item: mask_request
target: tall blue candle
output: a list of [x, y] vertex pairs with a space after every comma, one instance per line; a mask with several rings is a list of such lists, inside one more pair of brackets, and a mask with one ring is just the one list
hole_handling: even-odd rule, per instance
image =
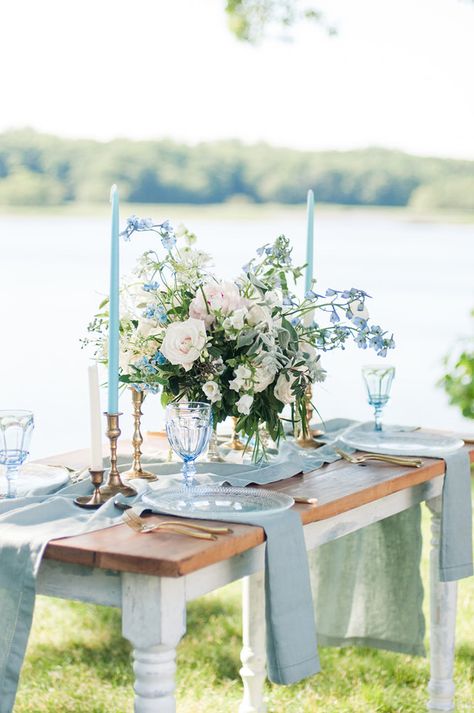
[[314, 195], [312, 190], [310, 189], [307, 194], [307, 232], [306, 255], [306, 260], [307, 264], [305, 276], [305, 292], [311, 290], [313, 275], [313, 264], [314, 242]]
[[111, 247], [110, 280], [109, 325], [108, 383], [108, 413], [113, 414], [118, 414], [119, 359], [119, 198], [117, 186], [114, 184], [111, 189], [110, 199], [112, 206], [111, 229]]

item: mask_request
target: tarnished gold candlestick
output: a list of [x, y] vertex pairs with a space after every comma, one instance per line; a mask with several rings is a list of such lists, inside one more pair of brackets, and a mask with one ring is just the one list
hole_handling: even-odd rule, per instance
[[141, 463], [141, 446], [143, 442], [143, 438], [141, 432], [141, 418], [142, 414], [141, 409], [146, 393], [131, 387], [134, 413], [134, 430], [132, 442], [134, 451], [133, 454], [133, 460], [131, 469], [123, 474], [128, 480], [140, 478], [150, 481], [154, 481], [158, 479], [156, 475], [150, 472], [143, 470]]
[[119, 416], [122, 414], [114, 414], [106, 413], [107, 423], [107, 429], [106, 434], [110, 441], [110, 470], [108, 475], [108, 479], [106, 484], [100, 488], [100, 492], [103, 499], [107, 500], [120, 493], [126, 497], [136, 495], [136, 491], [132, 487], [124, 485], [121, 479], [117, 466], [117, 442], [121, 432], [119, 425]]
[[239, 451], [243, 451], [246, 449], [246, 445], [241, 441], [238, 433], [236, 429], [238, 418], [236, 417], [232, 417], [233, 428], [232, 432], [231, 439], [223, 444], [226, 447], [232, 450]]
[[304, 430], [302, 426], [296, 441], [297, 445], [303, 448], [317, 448], [321, 445], [314, 440], [314, 435], [319, 435], [310, 431], [310, 425], [313, 415], [313, 410], [311, 402], [312, 400], [312, 387], [310, 383], [306, 388], [305, 394], [306, 408], [305, 406], [306, 414], [306, 430]]
[[105, 471], [103, 469], [97, 470], [89, 469], [92, 484], [94, 485], [94, 491], [92, 496], [80, 496], [74, 499], [74, 503], [79, 506], [86, 509], [96, 509], [106, 502], [100, 490], [100, 486], [102, 485]]

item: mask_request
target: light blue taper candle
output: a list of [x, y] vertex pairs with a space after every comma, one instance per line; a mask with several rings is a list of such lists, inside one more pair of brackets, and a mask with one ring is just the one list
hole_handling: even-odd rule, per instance
[[110, 291], [109, 314], [109, 344], [108, 367], [108, 413], [113, 414], [118, 414], [119, 359], [119, 281], [120, 277], [119, 272], [119, 198], [117, 186], [114, 184], [111, 189], [110, 199], [112, 206], [111, 233]]
[[307, 264], [305, 278], [305, 292], [309, 291], [312, 287], [313, 271], [314, 236], [314, 195], [312, 190], [310, 189], [307, 194], [307, 233], [306, 256], [306, 260]]

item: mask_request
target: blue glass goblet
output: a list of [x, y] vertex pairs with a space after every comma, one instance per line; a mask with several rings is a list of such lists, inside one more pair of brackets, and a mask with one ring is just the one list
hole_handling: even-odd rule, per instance
[[382, 431], [381, 417], [383, 408], [387, 403], [389, 399], [391, 387], [395, 373], [395, 367], [391, 366], [369, 366], [362, 367], [362, 373], [367, 390], [369, 404], [373, 405], [375, 417], [375, 431]]
[[10, 498], [16, 497], [16, 482], [19, 468], [25, 461], [28, 455], [29, 444], [34, 426], [34, 417], [32, 411], [20, 410], [0, 410], [0, 463], [6, 467], [7, 485], [7, 497]]
[[185, 487], [193, 485], [196, 470], [194, 462], [199, 455], [205, 450], [208, 445], [212, 429], [212, 411], [210, 405], [202, 402], [181, 402], [176, 404], [169, 404], [166, 409], [166, 431], [169, 442], [173, 450], [183, 461], [182, 473]]

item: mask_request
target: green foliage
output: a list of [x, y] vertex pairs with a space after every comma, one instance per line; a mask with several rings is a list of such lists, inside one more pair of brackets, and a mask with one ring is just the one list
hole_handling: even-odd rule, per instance
[[255, 44], [259, 42], [274, 28], [285, 32], [299, 21], [306, 20], [319, 24], [331, 35], [336, 33], [335, 28], [327, 24], [322, 13], [303, 0], [226, 0], [226, 6], [229, 28], [238, 39]]
[[278, 202], [288, 204], [303, 203], [308, 187], [313, 189], [319, 202], [355, 205], [406, 206], [461, 209], [473, 209], [474, 162], [415, 157], [401, 152], [375, 149], [340, 152], [311, 152], [272, 147], [266, 144], [246, 145], [236, 141], [225, 141], [188, 146], [168, 141], [133, 141], [121, 139], [105, 143], [91, 141], [62, 139], [24, 130], [0, 133], [0, 205], [50, 205], [71, 202], [105, 202], [112, 183], [118, 183], [122, 200], [137, 203], [222, 203], [236, 199], [252, 203]]
[[[446, 364], [448, 367], [448, 371], [441, 380], [440, 383], [444, 388], [449, 397], [450, 403], [459, 407], [464, 417], [474, 419], [474, 337], [470, 337], [462, 342], [457, 350], [451, 355], [447, 357]], [[474, 318], [474, 310], [472, 315]]]

